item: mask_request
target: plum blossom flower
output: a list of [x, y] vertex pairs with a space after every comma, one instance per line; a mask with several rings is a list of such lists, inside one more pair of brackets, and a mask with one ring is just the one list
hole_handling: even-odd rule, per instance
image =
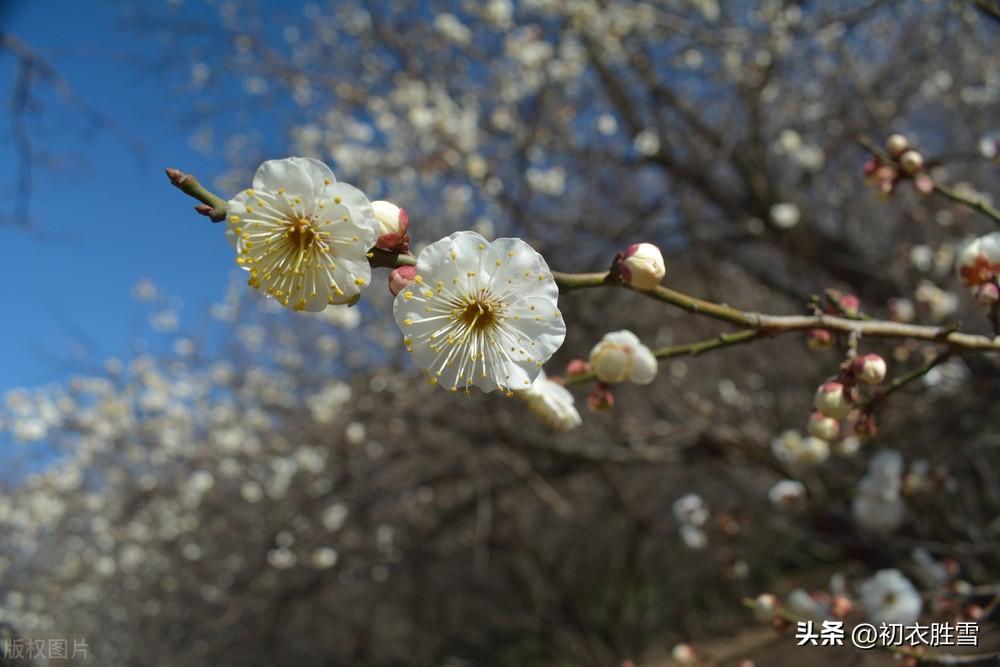
[[264, 162], [255, 173], [252, 187], [237, 194], [227, 205], [229, 226], [227, 236], [237, 249], [237, 263], [251, 273], [248, 283], [287, 307], [317, 312], [332, 304], [350, 304], [358, 299], [362, 288], [370, 283], [371, 269], [366, 255], [376, 240], [377, 229], [371, 205], [365, 195], [353, 186], [338, 182], [328, 166], [312, 158], [292, 157]]
[[490, 243], [476, 232], [464, 231], [455, 233], [430, 245], [419, 254], [413, 285], [398, 294], [394, 302], [394, 317], [404, 336], [404, 345], [434, 385], [439, 383], [453, 391], [475, 385], [487, 393], [497, 389], [508, 392], [528, 388], [539, 374], [542, 365], [562, 344], [567, 329], [557, 307], [558, 288], [543, 257], [521, 239], [503, 238]]
[[959, 276], [967, 285], [974, 286], [992, 282], [1000, 272], [1000, 232], [993, 232], [984, 236], [972, 240], [965, 244], [959, 252], [956, 263]]
[[561, 432], [570, 430], [580, 425], [582, 420], [579, 413], [575, 408], [573, 396], [563, 385], [548, 378], [542, 370], [529, 388], [514, 393], [526, 401], [530, 410], [536, 414], [549, 428]]
[[870, 620], [876, 623], [883, 623], [909, 625], [918, 620], [922, 609], [922, 601], [919, 593], [913, 585], [899, 570], [893, 569], [879, 570], [873, 577], [863, 582], [859, 589], [860, 598]]
[[856, 521], [865, 528], [878, 532], [891, 533], [901, 525], [905, 517], [905, 506], [901, 498], [902, 478], [904, 464], [902, 456], [898, 451], [889, 449], [881, 452], [871, 459], [867, 474], [859, 481], [858, 492], [852, 503], [852, 512]]
[[642, 344], [633, 332], [626, 330], [607, 333], [590, 352], [589, 362], [598, 379], [602, 382], [613, 383], [628, 381], [643, 385], [651, 383], [655, 378], [658, 368], [657, 360], [651, 350]]

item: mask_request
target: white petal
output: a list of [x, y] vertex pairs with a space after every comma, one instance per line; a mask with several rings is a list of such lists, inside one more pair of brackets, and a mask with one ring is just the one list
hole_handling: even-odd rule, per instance
[[288, 158], [279, 160], [269, 160], [259, 166], [253, 178], [253, 189], [261, 192], [276, 193], [280, 190], [284, 190], [290, 197], [301, 197], [305, 204], [310, 208], [315, 198], [315, 188], [311, 174], [304, 169], [304, 164], [299, 162], [300, 158]]
[[636, 347], [641, 346], [641, 342], [635, 334], [628, 330], [620, 330], [618, 331], [610, 332], [605, 334], [602, 340], [610, 342], [627, 347]]
[[644, 385], [649, 384], [655, 379], [658, 368], [657, 360], [650, 349], [641, 344], [633, 350], [633, 365], [630, 380], [637, 384]]

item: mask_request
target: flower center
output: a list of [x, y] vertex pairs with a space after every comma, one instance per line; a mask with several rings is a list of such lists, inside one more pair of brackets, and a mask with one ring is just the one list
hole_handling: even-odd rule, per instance
[[309, 250], [317, 239], [316, 231], [313, 227], [310, 220], [301, 218], [289, 222], [287, 229], [285, 233], [288, 241], [291, 245], [302, 250]]
[[460, 317], [461, 321], [473, 332], [479, 332], [490, 328], [496, 323], [497, 317], [493, 303], [478, 297], [466, 305]]

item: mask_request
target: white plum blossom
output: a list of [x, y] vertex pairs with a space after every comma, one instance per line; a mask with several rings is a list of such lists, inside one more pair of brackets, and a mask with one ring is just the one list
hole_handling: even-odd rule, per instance
[[333, 173], [323, 162], [310, 158], [291, 157], [264, 162], [254, 174], [253, 187], [238, 194], [226, 204], [229, 224], [227, 236], [237, 249], [237, 263], [250, 273], [248, 284], [294, 310], [322, 311], [327, 305], [353, 303], [370, 281], [371, 271], [366, 252], [375, 244], [377, 229], [371, 205], [363, 193], [351, 185], [337, 182]]
[[395, 319], [403, 333], [405, 346], [433, 384], [439, 384], [453, 391], [477, 386], [487, 393], [497, 389], [508, 392], [528, 388], [539, 374], [542, 366], [562, 344], [566, 330], [558, 305], [558, 288], [543, 257], [521, 239], [503, 238], [490, 243], [474, 231], [457, 232], [426, 247], [418, 256], [414, 283], [396, 296], [393, 309]]
[[768, 493], [768, 497], [772, 505], [781, 509], [786, 509], [793, 508], [801, 504], [806, 499], [806, 488], [802, 483], [796, 480], [787, 479], [783, 479], [774, 484]]
[[800, 222], [801, 214], [799, 207], [792, 203], [782, 202], [772, 206], [770, 210], [770, 218], [774, 225], [782, 229], [789, 229], [794, 227]]
[[852, 510], [855, 520], [862, 526], [873, 531], [891, 533], [901, 525], [905, 517], [905, 506], [901, 498], [902, 480], [904, 465], [902, 457], [898, 451], [889, 449], [880, 452], [871, 459], [867, 474], [860, 481], [857, 494], [852, 504]]
[[678, 521], [699, 527], [704, 525], [707, 521], [709, 517], [709, 511], [702, 498], [696, 494], [686, 494], [675, 501], [673, 505], [673, 512], [675, 517]]
[[913, 585], [899, 570], [893, 569], [879, 570], [872, 578], [863, 582], [859, 589], [859, 597], [869, 619], [875, 623], [880, 623], [910, 625], [919, 619], [922, 608], [922, 601], [919, 593]]
[[812, 436], [803, 437], [798, 431], [790, 429], [771, 441], [771, 453], [779, 460], [790, 465], [802, 464], [807, 465], [822, 463], [829, 458], [830, 451], [828, 441]]
[[1000, 273], [1000, 232], [993, 232], [965, 243], [959, 251], [956, 260], [956, 266], [959, 277], [968, 285], [972, 286], [990, 282]]
[[643, 385], [651, 383], [655, 378], [658, 368], [657, 360], [651, 350], [642, 344], [633, 332], [626, 330], [607, 333], [590, 352], [589, 363], [596, 376], [603, 383], [617, 383], [627, 381]]
[[561, 432], [570, 430], [580, 425], [582, 421], [581, 417], [574, 404], [574, 399], [570, 391], [561, 384], [549, 379], [543, 369], [528, 389], [516, 391], [516, 395], [526, 401], [529, 409], [533, 412], [551, 429]]

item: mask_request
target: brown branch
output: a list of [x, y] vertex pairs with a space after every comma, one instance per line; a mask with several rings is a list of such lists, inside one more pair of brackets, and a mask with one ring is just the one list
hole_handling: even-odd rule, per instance
[[909, 338], [947, 345], [959, 350], [1000, 351], [1000, 337], [992, 338], [986, 336], [961, 333], [954, 327], [940, 327], [913, 325], [881, 320], [855, 320], [831, 315], [773, 315], [743, 311], [728, 305], [707, 301], [661, 286], [648, 290], [634, 289], [617, 282], [607, 273], [575, 274], [552, 272], [562, 293], [591, 288], [622, 286], [651, 298], [677, 307], [694, 314], [702, 315], [741, 327], [774, 335], [805, 330], [818, 329], [847, 334], [856, 332], [865, 337], [888, 338]]

